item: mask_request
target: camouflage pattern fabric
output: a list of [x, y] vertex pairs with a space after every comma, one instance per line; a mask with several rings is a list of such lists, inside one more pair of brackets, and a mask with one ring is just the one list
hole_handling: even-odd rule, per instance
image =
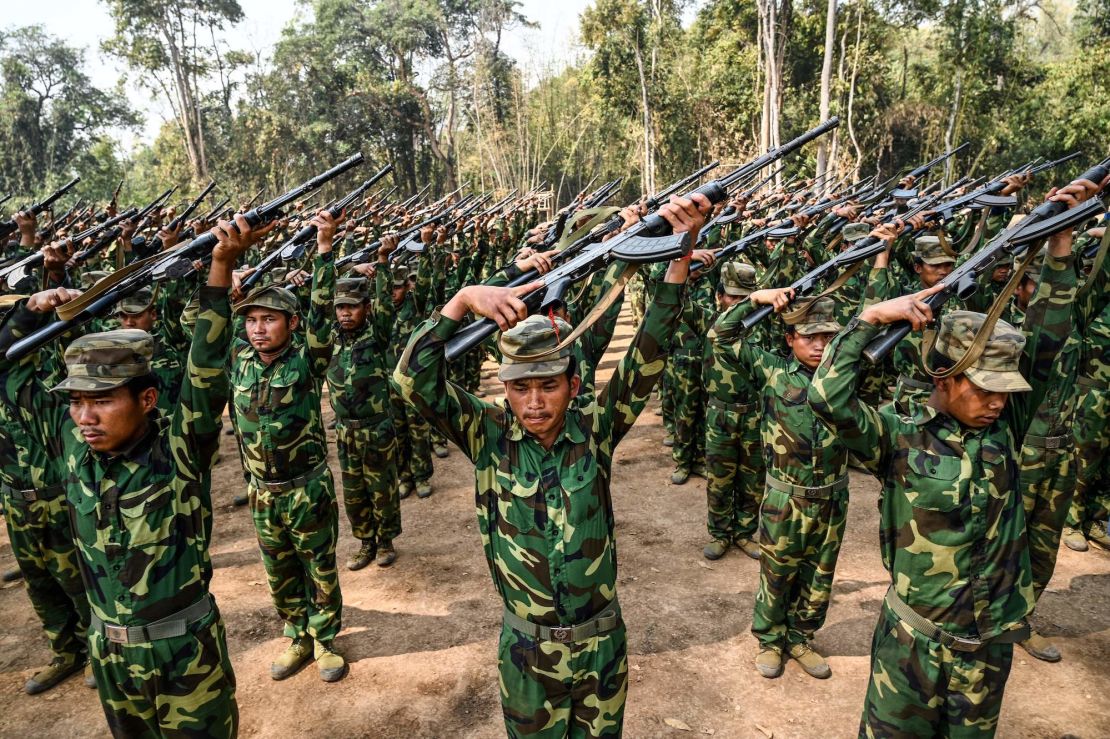
[[389, 542], [401, 534], [401, 515], [396, 466], [396, 444], [391, 421], [382, 429], [353, 429], [337, 426], [337, 447], [342, 477], [344, 506], [353, 534], [357, 539], [377, 544]]
[[743, 539], [755, 540], [760, 506], [763, 497], [765, 469], [762, 453], [759, 413], [754, 409], [742, 415], [715, 404], [711, 398], [707, 410], [705, 442], [707, 473], [708, 532], [712, 538], [732, 542]]
[[681, 322], [673, 338], [672, 351], [667, 364], [672, 396], [674, 444], [672, 448], [672, 458], [678, 468], [687, 470], [705, 463], [705, 438], [704, 434], [707, 400], [702, 375], [705, 336], [715, 316], [712, 281], [704, 276], [690, 284], [686, 292]]
[[[393, 376], [406, 398], [475, 464], [475, 501], [483, 546], [494, 584], [507, 609], [534, 623], [549, 626], [581, 624], [598, 615], [616, 598], [616, 562], [613, 515], [609, 488], [613, 451], [645, 406], [652, 387], [662, 373], [665, 342], [678, 322], [682, 285], [661, 284], [626, 355], [603, 390], [586, 401], [573, 399], [564, 427], [550, 450], [544, 450], [523, 428], [507, 407], [485, 403], [446, 381], [443, 345], [460, 323], [435, 314], [415, 332]], [[592, 689], [597, 680], [577, 671], [559, 684], [556, 699], [565, 706], [568, 686], [571, 720], [575, 725], [597, 721], [599, 699], [606, 704], [602, 712], [618, 724], [611, 731], [619, 735], [624, 676], [624, 633], [619, 630], [606, 634], [608, 645], [595, 647], [605, 664], [597, 668], [613, 688]], [[507, 728], [514, 737], [548, 723], [545, 679], [523, 709], [506, 703]], [[520, 682], [536, 683], [535, 673], [503, 656], [501, 667], [506, 688], [523, 695]], [[559, 647], [517, 636], [542, 670], [549, 660], [559, 660]], [[588, 640], [574, 644], [572, 649], [590, 648]], [[568, 671], [574, 664], [561, 661], [558, 670]]]
[[[432, 457], [430, 434], [431, 427], [426, 419], [406, 402], [398, 389], [391, 382], [391, 402], [395, 436], [397, 440], [396, 461], [399, 482], [410, 485], [430, 480], [434, 471]], [[390, 342], [390, 366], [394, 367], [419, 319], [419, 314], [414, 298], [411, 294], [406, 296], [395, 315]]]
[[1077, 461], [1075, 493], [1066, 518], [1066, 526], [1088, 534], [1094, 523], [1106, 524], [1110, 517], [1110, 461], [1110, 424], [1107, 420], [1110, 415], [1110, 389], [1091, 385], [1083, 390], [1078, 402], [1075, 424], [1075, 440]]

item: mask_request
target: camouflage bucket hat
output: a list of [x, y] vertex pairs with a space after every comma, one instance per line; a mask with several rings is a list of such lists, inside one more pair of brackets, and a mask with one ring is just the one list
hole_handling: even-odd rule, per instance
[[[981, 389], [991, 392], [1025, 392], [1031, 390], [1030, 386], [1019, 370], [1019, 365], [1026, 340], [1023, 333], [1005, 321], [998, 320], [981, 355], [965, 373], [970, 381]], [[943, 316], [934, 347], [942, 355], [954, 361], [958, 360], [964, 355], [985, 319], [985, 314], [968, 311], [953, 311]]]
[[793, 326], [796, 333], [803, 336], [809, 336], [824, 333], [837, 333], [841, 331], [842, 327], [836, 318], [836, 302], [830, 297], [825, 296], [817, 299], [807, 308], [805, 315], [793, 321], [786, 321], [789, 325]]
[[100, 270], [90, 270], [81, 274], [79, 283], [82, 290], [86, 290], [92, 287], [97, 282], [110, 274], [109, 272]]
[[336, 282], [334, 305], [358, 305], [368, 300], [369, 296], [369, 292], [368, 281], [364, 278], [343, 278]]
[[272, 285], [255, 288], [239, 303], [234, 306], [234, 315], [244, 315], [247, 310], [254, 307], [268, 308], [281, 311], [291, 315], [297, 315], [299, 311], [299, 304], [293, 292], [284, 287]]
[[402, 287], [406, 285], [409, 279], [409, 270], [407, 266], [403, 265], [394, 265], [391, 269], [392, 286], [395, 288]]
[[845, 225], [841, 231], [844, 241], [852, 243], [868, 236], [872, 227], [865, 223], [859, 223], [853, 222]]
[[741, 297], [746, 297], [756, 289], [756, 272], [754, 267], [748, 264], [740, 262], [728, 262], [723, 266], [721, 279], [723, 291], [727, 295]]
[[912, 257], [928, 265], [935, 265], [955, 263], [955, 258], [946, 253], [941, 245], [939, 237], [932, 235], [921, 235], [914, 240], [915, 249]]
[[520, 361], [512, 357], [533, 355], [554, 349], [562, 338], [571, 332], [571, 328], [563, 319], [532, 315], [501, 335], [498, 343], [503, 355], [498, 375], [499, 380], [505, 382], [518, 379], [553, 377], [565, 373], [570, 363], [571, 346], [563, 347], [556, 356], [539, 362]]
[[131, 379], [150, 374], [154, 345], [152, 336], [145, 331], [134, 329], [124, 329], [86, 335], [75, 340], [65, 349], [64, 358], [67, 370], [67, 378], [54, 387], [51, 391], [77, 391], [96, 392], [110, 390], [123, 385]]
[[154, 303], [155, 295], [155, 290], [151, 287], [145, 287], [120, 302], [118, 310], [123, 313], [132, 315], [141, 313], [148, 309]]

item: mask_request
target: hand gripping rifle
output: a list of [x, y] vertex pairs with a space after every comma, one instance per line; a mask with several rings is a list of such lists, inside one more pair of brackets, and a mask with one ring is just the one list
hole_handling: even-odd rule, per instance
[[[171, 232], [175, 231], [183, 225], [195, 211], [199, 205], [215, 187], [215, 181], [211, 181], [203, 191], [179, 214], [168, 224], [162, 229], [167, 232]], [[163, 247], [162, 241], [158, 236], [154, 236], [150, 241], [150, 246], [153, 251], [161, 251]]]
[[[1106, 210], [1102, 200], [1105, 191], [1068, 210], [1064, 203], [1049, 201], [1042, 202], [1020, 221], [1006, 229], [940, 281], [944, 288], [924, 300], [936, 312], [953, 294], [965, 300], [978, 289], [978, 280], [980, 276], [993, 270], [998, 262], [1010, 255], [1020, 256], [1048, 237], [1062, 230], [1074, 227]], [[888, 326], [866, 346], [862, 354], [873, 364], [878, 364], [912, 329], [907, 321], [899, 321]], [[1099, 184], [1110, 174], [1110, 157], [1090, 168], [1078, 177]]]
[[[434, 225], [458, 206], [450, 203], [440, 208], [429, 217], [408, 227], [398, 234], [399, 244], [426, 226]], [[337, 271], [349, 265], [360, 264], [368, 261], [371, 255], [375, 253], [381, 244], [379, 239], [337, 260], [335, 264]], [[382, 226], [383, 233], [387, 231], [393, 226], [398, 224], [402, 219], [395, 219], [395, 221]], [[391, 260], [403, 250], [399, 248], [391, 254]], [[459, 202], [464, 203], [467, 199]]]
[[[80, 182], [81, 178], [78, 176], [55, 191], [45, 199], [34, 204], [29, 207], [22, 210], [36, 216], [48, 208], [55, 202]], [[7, 237], [18, 230], [18, 226], [13, 219], [0, 223], [0, 240]]]
[[[108, 276], [78, 298], [60, 307], [58, 320], [25, 337], [11, 346], [6, 355], [10, 360], [17, 360], [70, 330], [108, 312], [118, 302], [150, 284], [152, 280], [178, 279], [193, 271], [192, 261], [210, 255], [218, 241], [215, 235], [208, 232], [173, 250], [134, 262]], [[332, 168], [270, 201], [243, 214], [246, 221], [253, 227], [263, 225], [279, 217], [285, 207], [362, 163], [363, 155], [358, 153]]]
[[[410, 232], [408, 238], [399, 241], [397, 249], [390, 256], [390, 264], [401, 264], [406, 263], [414, 257], [424, 253], [426, 246], [421, 239], [419, 229], [415, 232]], [[458, 224], [463, 222], [470, 217], [473, 212], [483, 205], [490, 196], [484, 195], [479, 198], [472, 200], [456, 215], [446, 214], [450, 223], [446, 227], [446, 236], [449, 238], [459, 231]], [[456, 205], [454, 210], [459, 209]]]
[[[609, 266], [615, 259], [633, 264], [663, 261], [683, 256], [690, 251], [689, 234], [673, 234], [667, 221], [657, 213], [648, 215], [609, 241], [590, 244], [540, 278], [542, 287], [521, 298], [532, 314], [562, 300], [571, 285]], [[833, 117], [815, 128], [722, 177], [702, 185], [688, 195], [701, 194], [714, 204], [724, 200], [730, 186], [838, 126], [840, 119]], [[497, 331], [496, 322], [483, 318], [460, 329], [446, 344], [445, 353], [448, 360], [456, 359]]]
[[[34, 268], [43, 264], [44, 256], [41, 251], [37, 251], [0, 270], [0, 279], [7, 278], [8, 286], [14, 289]], [[74, 244], [78, 244], [89, 238], [95, 237], [101, 232], [111, 228], [118, 223], [136, 216], [138, 212], [136, 208], [132, 208], [101, 223], [96, 224], [75, 235], [68, 240]]]

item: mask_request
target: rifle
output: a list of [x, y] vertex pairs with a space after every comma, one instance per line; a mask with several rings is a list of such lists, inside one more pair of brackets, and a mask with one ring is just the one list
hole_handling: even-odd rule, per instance
[[610, 198], [619, 188], [624, 178], [617, 178], [617, 179], [603, 186], [593, 195], [582, 202], [581, 207], [577, 210], [582, 210], [597, 207]]
[[[335, 265], [337, 270], [345, 267], [349, 264], [359, 264], [367, 261], [369, 255], [375, 252], [381, 243], [379, 239], [337, 260]], [[441, 218], [456, 207], [450, 204], [443, 208], [439, 209], [428, 218], [410, 226], [398, 234], [398, 244], [402, 243], [414, 233], [418, 233], [421, 228], [437, 223]], [[404, 218], [399, 218], [382, 226], [383, 233], [400, 222]], [[392, 261], [401, 250], [399, 248], [391, 257]]]
[[[79, 176], [74, 178], [43, 200], [33, 204], [28, 208], [22, 210], [36, 216], [48, 208], [55, 202], [80, 182], [81, 178]], [[0, 240], [7, 237], [18, 230], [18, 226], [13, 219], [4, 222], [0, 222]]]
[[966, 207], [972, 208], [979, 207], [1011, 207], [1016, 204], [1016, 199], [1011, 196], [999, 196], [998, 193], [1006, 187], [1005, 178], [1024, 171], [1034, 175], [1055, 167], [1079, 156], [1080, 152], [1075, 152], [1062, 158], [1030, 167], [1026, 167], [1008, 171], [1001, 174], [974, 190], [949, 201], [940, 203], [936, 209], [941, 216], [943, 220], [950, 220], [959, 211]]
[[[398, 248], [390, 257], [391, 264], [405, 263], [415, 256], [421, 254], [425, 251], [425, 246], [419, 237], [419, 232], [411, 234], [408, 239], [399, 241]], [[457, 215], [450, 217], [450, 224], [446, 230], [447, 238], [459, 232], [458, 224], [466, 219], [489, 198], [489, 194], [472, 201]]]
[[9, 194], [0, 199], [0, 205], [2, 205], [12, 198], [14, 196], [11, 194]]
[[[205, 189], [178, 215], [168, 224], [164, 228], [165, 231], [171, 233], [177, 230], [192, 214], [204, 199], [215, 187], [215, 181], [211, 181]], [[153, 251], [161, 251], [163, 246], [161, 239], [157, 235], [151, 239], [150, 246]]]
[[[1031, 211], [1025, 218], [997, 235], [986, 245], [939, 282], [944, 288], [924, 300], [935, 312], [954, 294], [963, 299], [970, 297], [978, 288], [977, 281], [980, 276], [993, 270], [996, 263], [1002, 260], [1003, 255], [1023, 253], [1046, 238], [1064, 229], [1073, 227], [1100, 213], [1105, 209], [1100, 193], [1069, 210], [1065, 204], [1046, 200]], [[888, 326], [866, 346], [862, 355], [875, 365], [912, 330], [908, 322], [900, 321]], [[1078, 177], [1099, 184], [1110, 172], [1110, 157], [1088, 169]]]
[[495, 214], [502, 210], [515, 196], [517, 189], [515, 188], [510, 194], [495, 204], [478, 215], [463, 227], [461, 233], [469, 233], [475, 229], [479, 219]]
[[[556, 213], [554, 222], [548, 229], [542, 242], [542, 248], [546, 248], [555, 244], [562, 236], [566, 222], [573, 212], [577, 210], [580, 202], [593, 201], [615, 183], [619, 184], [620, 178], [617, 180], [604, 184], [581, 201], [576, 197]], [[587, 189], [597, 178], [596, 174], [587, 184]], [[580, 192], [585, 192], [585, 188]]]
[[[75, 327], [104, 314], [118, 302], [150, 284], [151, 280], [176, 279], [186, 276], [194, 270], [192, 261], [210, 254], [219, 240], [209, 231], [190, 242], [171, 251], [134, 263], [99, 282], [78, 298], [60, 307], [69, 309], [58, 312], [60, 319], [41, 328], [12, 345], [5, 356], [12, 360], [17, 360]], [[334, 167], [270, 201], [243, 214], [244, 219], [253, 227], [265, 224], [280, 216], [283, 208], [363, 162], [362, 153], [357, 153]]]
[[[44, 263], [44, 256], [41, 251], [37, 251], [17, 261], [0, 269], [0, 279], [7, 278], [9, 286], [13, 288], [29, 274], [30, 270]], [[122, 221], [134, 217], [138, 212], [136, 208], [132, 208], [105, 221], [94, 225], [68, 239], [73, 244], [78, 244], [88, 238], [92, 237]]]
[[[633, 264], [670, 260], [688, 254], [690, 245], [688, 233], [673, 234], [669, 223], [658, 213], [646, 216], [616, 237], [604, 242], [597, 242], [584, 247], [579, 252], [538, 279], [542, 287], [521, 298], [531, 314], [561, 301], [571, 285], [607, 268], [615, 259]], [[730, 186], [764, 168], [839, 125], [839, 118], [832, 117], [813, 129], [721, 177], [704, 184], [687, 195], [700, 194], [713, 204], [723, 201]], [[455, 359], [482, 342], [497, 331], [496, 322], [483, 318], [469, 324], [455, 333], [445, 346], [447, 360]], [[536, 279], [533, 273], [525, 282]]]

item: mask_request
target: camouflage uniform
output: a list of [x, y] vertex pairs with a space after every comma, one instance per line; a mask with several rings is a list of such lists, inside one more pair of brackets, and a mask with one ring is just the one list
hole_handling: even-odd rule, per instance
[[[391, 384], [393, 392], [391, 398], [393, 419], [398, 444], [396, 460], [399, 482], [408, 487], [428, 482], [432, 477], [433, 469], [430, 434], [431, 428], [427, 421], [405, 402], [399, 390]], [[410, 290], [395, 311], [390, 340], [389, 366], [395, 366], [410, 335], [416, 326], [421, 314]], [[393, 287], [403, 286], [408, 278], [407, 268], [395, 267], [393, 274]]]
[[[998, 322], [982, 356], [965, 373], [972, 382], [986, 389], [1013, 393], [1000, 419], [983, 429], [966, 428], [927, 404], [917, 405], [910, 417], [889, 406], [876, 410], [860, 402], [856, 392], [863, 348], [877, 333], [877, 328], [857, 319], [830, 345], [814, 379], [809, 402], [815, 413], [882, 483], [880, 541], [883, 561], [892, 583], [872, 643], [871, 676], [859, 736], [993, 735], [1012, 659], [1013, 643], [1029, 634], [1023, 622], [1035, 604], [1022, 500], [1013, 494], [1017, 486], [1019, 441], [1025, 434], [1045, 393], [1055, 355], [1067, 338], [1075, 279], [1069, 260], [1049, 258], [1037, 296], [1031, 304], [1026, 327], [1030, 340], [1004, 322]], [[983, 315], [958, 310], [944, 316], [936, 349], [949, 358], [959, 357], [982, 322]], [[1026, 383], [1018, 369], [1020, 363], [1033, 387]]]
[[[501, 699], [509, 736], [620, 736], [627, 683], [627, 653], [625, 632], [617, 602], [614, 522], [609, 487], [614, 449], [631, 427], [662, 372], [665, 342], [677, 323], [682, 299], [680, 285], [661, 284], [631, 345], [606, 387], [586, 401], [572, 399], [563, 430], [549, 451], [528, 435], [508, 407], [484, 403], [446, 380], [442, 347], [460, 323], [435, 314], [415, 332], [393, 376], [407, 398], [475, 463], [477, 515], [487, 563], [505, 607], [505, 622], [499, 644]], [[509, 338], [514, 350], [544, 348], [555, 343], [549, 317], [534, 317], [502, 337], [502, 350]], [[503, 381], [534, 371], [545, 376], [564, 371], [570, 360], [567, 349], [559, 358], [542, 364], [501, 364]], [[593, 635], [577, 638], [569, 625], [594, 624]]]
[[[390, 542], [401, 533], [400, 502], [397, 489], [396, 448], [390, 399], [389, 379], [390, 367], [386, 358], [394, 315], [389, 293], [389, 277], [385, 269], [379, 269], [374, 277], [375, 301], [364, 327], [351, 333], [337, 329], [334, 352], [327, 374], [330, 401], [336, 416], [337, 447], [342, 473], [345, 509], [355, 538], [375, 544]], [[371, 300], [365, 278], [338, 280], [334, 305], [363, 303]]]
[[[836, 436], [819, 424], [806, 402], [813, 373], [795, 358], [789, 360], [753, 347], [741, 333], [740, 321], [754, 309], [753, 303], [744, 302], [724, 312], [713, 328], [714, 362], [763, 389], [761, 434], [767, 467], [766, 484], [760, 515], [760, 549], [761, 577], [754, 610], [752, 631], [762, 646], [783, 651], [795, 645], [805, 645], [823, 624], [829, 603], [834, 572], [844, 531], [848, 501], [847, 452]], [[805, 335], [838, 331], [840, 327], [834, 320], [835, 304], [831, 298], [821, 298], [794, 329]]]
[[[268, 366], [249, 343], [239, 338], [233, 345], [231, 359], [235, 429], [248, 482], [250, 507], [274, 605], [285, 623], [284, 634], [295, 640], [307, 635], [326, 645], [340, 632], [342, 600], [337, 573], [335, 552], [338, 535], [338, 509], [331, 472], [327, 464], [327, 444], [320, 413], [320, 387], [332, 358], [334, 263], [330, 253], [314, 257], [311, 297], [304, 338], [295, 332], [284, 352]], [[253, 306], [273, 308], [291, 315], [299, 311], [295, 296], [281, 287], [264, 287], [255, 290], [235, 307], [240, 316]]]
[[[90, 658], [109, 728], [116, 737], [161, 736], [235, 736], [238, 722], [235, 687], [221, 616], [209, 591], [212, 569], [208, 546], [212, 529], [210, 461], [219, 440], [222, 410], [228, 395], [226, 359], [230, 335], [229, 307], [226, 288], [202, 288], [200, 314], [179, 399], [173, 415], [152, 417], [147, 434], [129, 449], [112, 456], [89, 448], [66, 413], [52, 418], [65, 446], [69, 515], [92, 616], [89, 637]], [[74, 341], [64, 353], [70, 376], [53, 390], [103, 391], [149, 373], [153, 342], [145, 331], [117, 331], [88, 335]], [[0, 352], [48, 317], [26, 311], [13, 316], [0, 335]]]
[[[158, 406], [163, 413], [168, 414], [172, 413], [179, 393], [184, 371], [184, 364], [178, 350], [165, 336], [170, 327], [178, 324], [177, 317], [159, 313], [152, 335], [154, 339], [154, 354], [151, 364], [152, 373], [157, 378], [157, 388], [159, 393]], [[155, 291], [150, 288], [143, 288], [119, 303], [119, 314], [141, 314], [155, 304], [156, 298]], [[160, 301], [160, 309], [167, 304]]]

